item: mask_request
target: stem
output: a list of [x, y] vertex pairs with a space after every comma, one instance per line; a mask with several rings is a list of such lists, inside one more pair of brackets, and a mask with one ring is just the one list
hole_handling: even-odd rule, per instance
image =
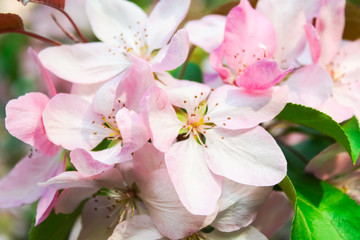
[[87, 43], [87, 40], [86, 39], [80, 31], [76, 24], [75, 23], [72, 19], [64, 10], [60, 9], [58, 9], [61, 13], [65, 15], [65, 16], [70, 22], [73, 27], [77, 33], [78, 35], [81, 39], [83, 43]]
[[288, 198], [294, 210], [296, 207], [296, 194], [295, 189], [291, 181], [287, 175], [282, 181], [278, 184]]
[[190, 47], [188, 56], [183, 65], [179, 74], [178, 79], [182, 79], [184, 77], [186, 70], [186, 69], [188, 65], [189, 60], [196, 47], [195, 45], [191, 45], [191, 47]]
[[62, 44], [60, 42], [52, 40], [37, 34], [23, 30], [3, 30], [5, 31], [0, 31], [0, 34], [5, 33], [16, 33], [26, 35], [36, 39], [40, 40], [44, 42], [50, 43], [57, 46], [61, 46]]
[[79, 41], [73, 34], [65, 30], [57, 20], [56, 18], [52, 13], [51, 16], [52, 18], [56, 24], [66, 36], [72, 40], [76, 43], [80, 42]]

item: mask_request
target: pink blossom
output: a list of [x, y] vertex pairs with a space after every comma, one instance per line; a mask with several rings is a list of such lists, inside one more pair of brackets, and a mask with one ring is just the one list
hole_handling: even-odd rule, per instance
[[[131, 153], [141, 147], [147, 140], [147, 131], [143, 123], [138, 114], [133, 111], [123, 108], [123, 103], [116, 102], [110, 114], [106, 115], [99, 114], [93, 110], [90, 103], [78, 96], [69, 94], [59, 94], [52, 98], [45, 109], [43, 114], [44, 124], [47, 134], [52, 141], [68, 150], [76, 150], [70, 154], [74, 162], [78, 158], [92, 158], [106, 165], [111, 165], [123, 161], [131, 160]], [[102, 141], [106, 141], [110, 145], [105, 149], [95, 149]]]
[[[185, 207], [194, 214], [207, 215], [213, 213], [216, 208], [216, 203], [220, 196], [223, 176], [239, 183], [257, 186], [271, 186], [280, 181], [286, 175], [286, 161], [273, 138], [263, 129], [255, 125], [268, 118], [274, 108], [270, 106], [276, 102], [275, 97], [269, 102], [252, 94], [240, 94], [232, 91], [243, 91], [239, 89], [229, 89], [225, 86], [216, 90], [210, 95], [210, 88], [204, 85], [181, 81], [177, 87], [164, 91], [154, 86], [144, 98], [144, 106], [143, 110], [154, 146], [165, 153], [165, 161], [170, 177], [181, 200]], [[260, 139], [266, 144], [259, 144]]]

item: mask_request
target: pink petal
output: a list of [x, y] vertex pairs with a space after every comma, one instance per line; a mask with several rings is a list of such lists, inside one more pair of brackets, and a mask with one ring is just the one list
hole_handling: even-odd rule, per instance
[[177, 117], [174, 108], [173, 108], [167, 95], [164, 91], [156, 87], [152, 87], [149, 91], [143, 98], [142, 111], [142, 116], [151, 135], [151, 139], [155, 147], [163, 152], [169, 151], [168, 150], [176, 139], [178, 135], [179, 130], [182, 128], [183, 124]]
[[227, 17], [223, 46], [226, 63], [232, 68], [237, 69], [240, 64], [244, 64], [249, 65], [257, 61], [258, 58], [272, 57], [276, 49], [276, 36], [274, 27], [270, 21], [268, 20], [258, 12], [252, 8], [248, 0], [242, 0], [239, 5], [230, 11]]
[[224, 55], [223, 45], [221, 45], [218, 47], [213, 51], [211, 53], [209, 57], [210, 64], [218, 73], [222, 79], [223, 79], [224, 83], [233, 84], [232, 80], [233, 81], [230, 69], [228, 67], [224, 67], [223, 65], [223, 61]]
[[323, 5], [316, 20], [316, 28], [319, 33], [321, 44], [323, 50], [320, 58], [320, 62], [325, 65], [328, 64], [335, 55], [339, 48], [342, 39], [343, 31], [345, 23], [345, 8], [346, 0], [329, 0], [327, 1], [323, 1]]
[[117, 95], [117, 88], [123, 88], [124, 86], [124, 75], [130, 70], [128, 70], [111, 80], [105, 83], [102, 87], [98, 88], [96, 93], [92, 102], [92, 107], [95, 112], [105, 115], [109, 115], [113, 112], [112, 109], [117, 108], [121, 108], [123, 103], [120, 103], [116, 101], [119, 99], [116, 99]]
[[283, 0], [260, 0], [256, 6], [257, 10], [271, 21], [275, 28], [276, 34], [276, 42], [277, 46], [274, 58], [282, 68], [288, 68], [293, 66], [296, 59], [304, 49], [306, 41], [305, 35], [303, 27], [306, 23], [306, 20], [303, 1], [293, 0], [281, 1]]
[[188, 56], [189, 48], [189, 38], [186, 30], [180, 29], [173, 37], [168, 45], [164, 46], [158, 53], [156, 57], [151, 61], [152, 65], [152, 72], [159, 72], [172, 70], [184, 63]]
[[180, 201], [178, 196], [168, 174], [167, 170], [165, 166], [164, 154], [153, 147], [151, 143], [146, 143], [143, 148], [142, 148], [134, 154], [134, 171], [136, 183], [140, 190], [139, 195], [146, 205], [149, 211], [149, 213], [157, 229], [165, 236], [171, 239], [181, 239], [187, 236], [189, 236], [211, 223], [216, 214], [212, 217], [193, 215], [187, 211]]
[[41, 93], [33, 92], [35, 93], [28, 93], [22, 96], [17, 99], [9, 101], [6, 107], [6, 112], [5, 125], [7, 129], [11, 134], [24, 142], [29, 144], [35, 147], [35, 148], [48, 155], [55, 155], [59, 151], [59, 147], [53, 144], [48, 138], [45, 131], [43, 123], [42, 114], [50, 99], [45, 95]]
[[11, 171], [8, 175], [1, 179], [0, 184], [0, 192], [3, 192], [0, 196], [0, 206], [3, 208], [17, 207], [25, 204], [29, 204], [35, 201], [45, 193], [46, 188], [37, 184], [43, 182], [44, 182], [57, 174], [63, 169], [64, 164], [60, 159], [60, 154], [53, 157], [47, 156], [41, 153], [34, 152], [29, 156], [22, 159]]
[[249, 92], [243, 89], [232, 86], [222, 86], [215, 90], [210, 96], [208, 100], [208, 112], [206, 116], [210, 118], [210, 121], [221, 127], [231, 129], [239, 129], [250, 128], [258, 125], [259, 123], [271, 120], [280, 113], [286, 104], [288, 99], [288, 88], [285, 86], [272, 88], [262, 91], [257, 91]]
[[219, 206], [219, 212], [215, 220], [211, 225], [220, 231], [225, 232], [231, 232], [236, 231], [242, 228], [247, 226], [254, 221], [258, 210], [260, 206], [264, 204], [267, 200], [271, 191], [272, 191], [272, 187], [257, 187], [239, 184], [228, 179], [224, 178], [222, 194], [218, 202]]
[[43, 113], [43, 119], [45, 128], [48, 136], [51, 141], [58, 145], [60, 145], [66, 149], [71, 150], [78, 148], [90, 150], [96, 146], [106, 137], [110, 136], [112, 130], [104, 127], [101, 115], [92, 111], [90, 103], [78, 96], [69, 94], [58, 94], [49, 102]]
[[134, 152], [141, 148], [150, 138], [145, 124], [141, 118], [136, 112], [128, 110], [127, 108], [122, 108], [124, 109], [120, 109], [116, 115], [116, 119], [123, 141], [123, 148], [120, 155], [129, 155]]
[[129, 67], [130, 62], [122, 52], [118, 52], [117, 46], [113, 46], [102, 43], [79, 43], [81, 44], [68, 45], [64, 45], [56, 47], [50, 47], [43, 50], [39, 53], [39, 57], [43, 65], [49, 70], [59, 77], [74, 83], [89, 84], [101, 82], [108, 80], [118, 75], [127, 68]]
[[124, 43], [119, 39], [123, 38], [129, 48], [136, 48], [135, 44], [137, 31], [143, 31], [144, 28], [148, 20], [144, 11], [134, 3], [129, 1], [117, 0], [109, 0], [105, 1], [101, 0], [90, 0], [86, 2], [86, 11], [93, 31], [100, 40], [104, 42], [118, 45]]
[[70, 188], [68, 189], [64, 189], [59, 196], [57, 200], [56, 204], [54, 208], [56, 214], [62, 213], [63, 214], [69, 214], [71, 213], [79, 206], [81, 202], [87, 198], [91, 197], [92, 195], [98, 191], [98, 189], [96, 188]]
[[39, 68], [43, 77], [44, 80], [47, 87], [49, 96], [52, 97], [56, 95], [56, 89], [53, 82], [51, 78], [51, 76], [47, 69], [43, 66], [38, 56], [37, 52], [30, 47], [29, 46], [28, 52]]
[[154, 225], [151, 218], [146, 215], [138, 215], [118, 224], [114, 230], [112, 234], [108, 240], [136, 240], [143, 239], [152, 240], [163, 239], [163, 235], [161, 235]]
[[222, 43], [224, 36], [226, 18], [225, 16], [212, 14], [213, 15], [207, 15], [199, 20], [188, 21], [185, 26], [185, 28], [188, 32], [191, 43], [202, 48], [207, 52], [210, 53]]
[[343, 147], [338, 144], [333, 144], [321, 152], [310, 161], [306, 167], [306, 171], [313, 174], [318, 178], [322, 180], [327, 180], [337, 175], [346, 173], [348, 171], [354, 168], [354, 166], [351, 161], [350, 157]]
[[283, 192], [272, 191], [269, 199], [259, 210], [256, 218], [252, 225], [262, 232], [265, 235], [269, 238], [271, 237], [278, 231], [290, 220], [293, 215], [293, 209], [290, 204], [288, 199]]
[[317, 63], [321, 55], [322, 49], [319, 35], [315, 28], [312, 24], [307, 24], [304, 26], [305, 30], [307, 39], [308, 40], [312, 58], [313, 62], [313, 63]]
[[97, 175], [113, 167], [112, 165], [107, 165], [93, 159], [90, 154], [86, 151], [82, 149], [76, 149], [70, 152], [70, 154], [71, 162], [79, 172], [80, 173], [86, 177]]
[[124, 82], [122, 87], [120, 84], [117, 88], [117, 97], [121, 96], [121, 93], [124, 92], [126, 96], [126, 106], [130, 109], [135, 110], [133, 111], [138, 111], [140, 107], [140, 102], [143, 96], [147, 90], [156, 85], [154, 78], [154, 74], [150, 68], [149, 63], [142, 59], [131, 55], [132, 63], [133, 61], [131, 68], [125, 73], [123, 77]]
[[165, 160], [169, 175], [174, 185], [176, 191], [182, 203], [189, 212], [198, 215], [211, 215], [216, 209], [216, 205], [221, 193], [221, 186], [222, 178], [210, 171], [206, 163], [208, 157], [205, 153], [204, 148], [194, 140], [191, 136], [190, 139], [175, 143], [165, 155]]
[[37, 208], [35, 220], [35, 225], [33, 226], [36, 226], [46, 219], [48, 217], [52, 210], [56, 202], [57, 198], [58, 190], [49, 188], [47, 188], [45, 192], [41, 198], [37, 205]]
[[98, 175], [89, 177], [85, 176], [78, 172], [74, 171], [68, 171], [60, 174], [50, 179], [46, 183], [40, 184], [43, 186], [49, 186], [52, 188], [60, 189], [73, 188], [98, 188], [105, 187], [109, 188], [123, 186], [123, 176], [121, 172], [116, 168], [112, 168]]
[[147, 24], [148, 33], [147, 44], [149, 47], [149, 51], [152, 52], [153, 50], [162, 48], [169, 41], [171, 37], [187, 14], [188, 10], [190, 6], [191, 0], [174, 1], [172, 0], [160, 0], [156, 5], [152, 11], [149, 17]]
[[289, 101], [293, 103], [304, 105], [310, 107], [317, 107], [329, 99], [332, 94], [333, 82], [332, 78], [329, 74], [324, 68], [317, 64], [313, 64], [300, 68], [290, 75], [285, 84], [289, 87], [290, 94], [289, 95]]
[[263, 59], [252, 64], [245, 69], [244, 73], [236, 77], [236, 85], [244, 88], [250, 91], [257, 90], [264, 90], [269, 88], [273, 86], [282, 80], [286, 77], [288, 73], [292, 71], [292, 69], [284, 70], [280, 69], [277, 63], [271, 60]]
[[210, 130], [206, 133], [206, 145], [208, 146], [205, 150], [207, 156], [206, 161], [211, 171], [218, 175], [226, 177], [239, 183], [256, 186], [271, 186], [277, 184], [285, 177], [287, 169], [287, 162], [282, 152], [273, 137], [265, 130], [261, 127], [256, 127], [249, 130], [228, 130], [219, 128]]
[[70, 93], [81, 97], [89, 102], [92, 102], [97, 92], [104, 84], [104, 82], [99, 82], [101, 83], [87, 84], [72, 84]]

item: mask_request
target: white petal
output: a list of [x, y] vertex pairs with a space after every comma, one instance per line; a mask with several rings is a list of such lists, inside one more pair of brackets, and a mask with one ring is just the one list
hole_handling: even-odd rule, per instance
[[90, 104], [85, 100], [75, 95], [65, 94], [58, 94], [53, 98], [51, 99], [43, 113], [43, 118], [45, 129], [50, 140], [56, 144], [62, 146], [66, 149], [71, 150], [78, 148], [82, 148], [87, 150], [91, 150], [101, 142], [104, 138], [109, 136], [112, 132], [110, 129], [106, 128], [102, 125], [104, 121], [102, 120], [101, 115], [92, 111]]
[[153, 240], [162, 239], [163, 237], [158, 231], [155, 227], [150, 217], [146, 215], [138, 215], [118, 224], [114, 230], [113, 234], [111, 236], [108, 240], [138, 240], [142, 239]]
[[225, 232], [231, 232], [239, 230], [239, 229], [247, 226], [254, 221], [258, 210], [261, 205], [265, 203], [268, 198], [271, 191], [272, 191], [272, 187], [258, 187], [240, 184], [225, 178], [224, 177], [223, 186], [223, 191], [218, 203], [219, 205], [219, 212], [215, 220], [211, 225], [220, 231]]
[[147, 44], [150, 52], [153, 50], [162, 48], [169, 40], [179, 25], [186, 15], [190, 5], [191, 0], [160, 0], [158, 4], [154, 8], [150, 14], [147, 26], [148, 31], [149, 35], [147, 40]]
[[204, 152], [204, 147], [197, 143], [194, 138], [190, 136], [190, 139], [175, 143], [165, 155], [165, 160], [169, 175], [174, 185], [176, 191], [181, 201], [189, 212], [198, 215], [211, 215], [216, 209], [216, 203], [221, 193], [221, 186], [222, 178], [211, 172], [206, 163], [206, 156]]
[[101, 82], [108, 80], [116, 76], [126, 69], [130, 64], [130, 62], [125, 55], [120, 52], [114, 52], [118, 51], [116, 47], [102, 43], [87, 43], [83, 44], [65, 45], [55, 47], [50, 47], [43, 50], [39, 53], [39, 57], [43, 65], [49, 70], [59, 77], [74, 83], [89, 84]]
[[230, 233], [223, 233], [221, 232], [216, 230], [210, 233], [207, 238], [209, 240], [268, 240], [264, 235], [255, 228], [251, 226], [249, 226], [238, 231]]
[[148, 20], [146, 14], [142, 9], [132, 2], [123, 0], [88, 0], [87, 2], [86, 9], [90, 23], [95, 34], [99, 39], [106, 43], [118, 44], [122, 44], [121, 37], [127, 42], [127, 47], [135, 48], [135, 41], [137, 40], [135, 36], [138, 31], [143, 31], [145, 25]]
[[199, 20], [195, 20], [187, 22], [185, 28], [188, 32], [191, 43], [204, 49], [206, 52], [210, 53], [222, 43], [224, 36], [226, 17], [221, 15], [208, 15]]
[[210, 130], [205, 134], [207, 147], [205, 150], [208, 157], [206, 160], [209, 167], [215, 174], [226, 177], [239, 183], [256, 186], [271, 186], [277, 184], [285, 177], [287, 169], [287, 162], [281, 150], [271, 135], [261, 127], [254, 127], [256, 128], [245, 130], [228, 130], [219, 128]]

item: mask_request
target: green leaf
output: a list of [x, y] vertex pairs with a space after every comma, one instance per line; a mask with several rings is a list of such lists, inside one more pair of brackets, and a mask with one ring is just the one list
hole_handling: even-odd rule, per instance
[[98, 145], [91, 150], [92, 151], [99, 151], [112, 148], [112, 147], [116, 145], [119, 141], [118, 139], [112, 139], [104, 138]]
[[[291, 239], [296, 240], [300, 239], [319, 240], [360, 239], [360, 225], [358, 224], [360, 220], [360, 207], [356, 202], [343, 192], [331, 185], [323, 181], [318, 180], [311, 175], [304, 173], [304, 168], [305, 164], [290, 147], [280, 144], [281, 147], [288, 161], [288, 169], [289, 179], [285, 179], [279, 184], [292, 202], [294, 197], [294, 190], [296, 193], [296, 202], [295, 213], [291, 233]], [[290, 188], [292, 183], [294, 188]]]
[[201, 83], [203, 82], [202, 72], [199, 66], [196, 64], [192, 62], [188, 62], [187, 66], [183, 65], [179, 67], [174, 70], [170, 71], [170, 72], [175, 78], [179, 78], [181, 72], [183, 67], [186, 67], [185, 72], [183, 76], [183, 79]]
[[[347, 129], [352, 129], [346, 131], [335, 121], [329, 116], [315, 109], [296, 104], [288, 103], [281, 113], [277, 117], [278, 119], [287, 121], [308, 127], [312, 128], [332, 138], [342, 145], [350, 155], [354, 163], [355, 164], [360, 152], [359, 143], [358, 144], [359, 139], [358, 137], [360, 133], [359, 129], [359, 125], [357, 121], [353, 120], [350, 125], [353, 127], [347, 127]], [[355, 126], [357, 123], [357, 129]]]
[[82, 210], [83, 205], [82, 203], [72, 214], [55, 214], [53, 210], [50, 215], [46, 219], [45, 221], [38, 225], [39, 226], [34, 227], [34, 223], [32, 224], [29, 235], [29, 240], [64, 240], [68, 239], [68, 237], [76, 220], [80, 214]]
[[[353, 150], [353, 152], [360, 152], [360, 130], [359, 123], [358, 119], [354, 116], [354, 117], [346, 121], [342, 126], [351, 144], [351, 146]], [[353, 158], [353, 159], [354, 165], [356, 161], [357, 160]], [[356, 154], [353, 156], [351, 157], [356, 157]]]

